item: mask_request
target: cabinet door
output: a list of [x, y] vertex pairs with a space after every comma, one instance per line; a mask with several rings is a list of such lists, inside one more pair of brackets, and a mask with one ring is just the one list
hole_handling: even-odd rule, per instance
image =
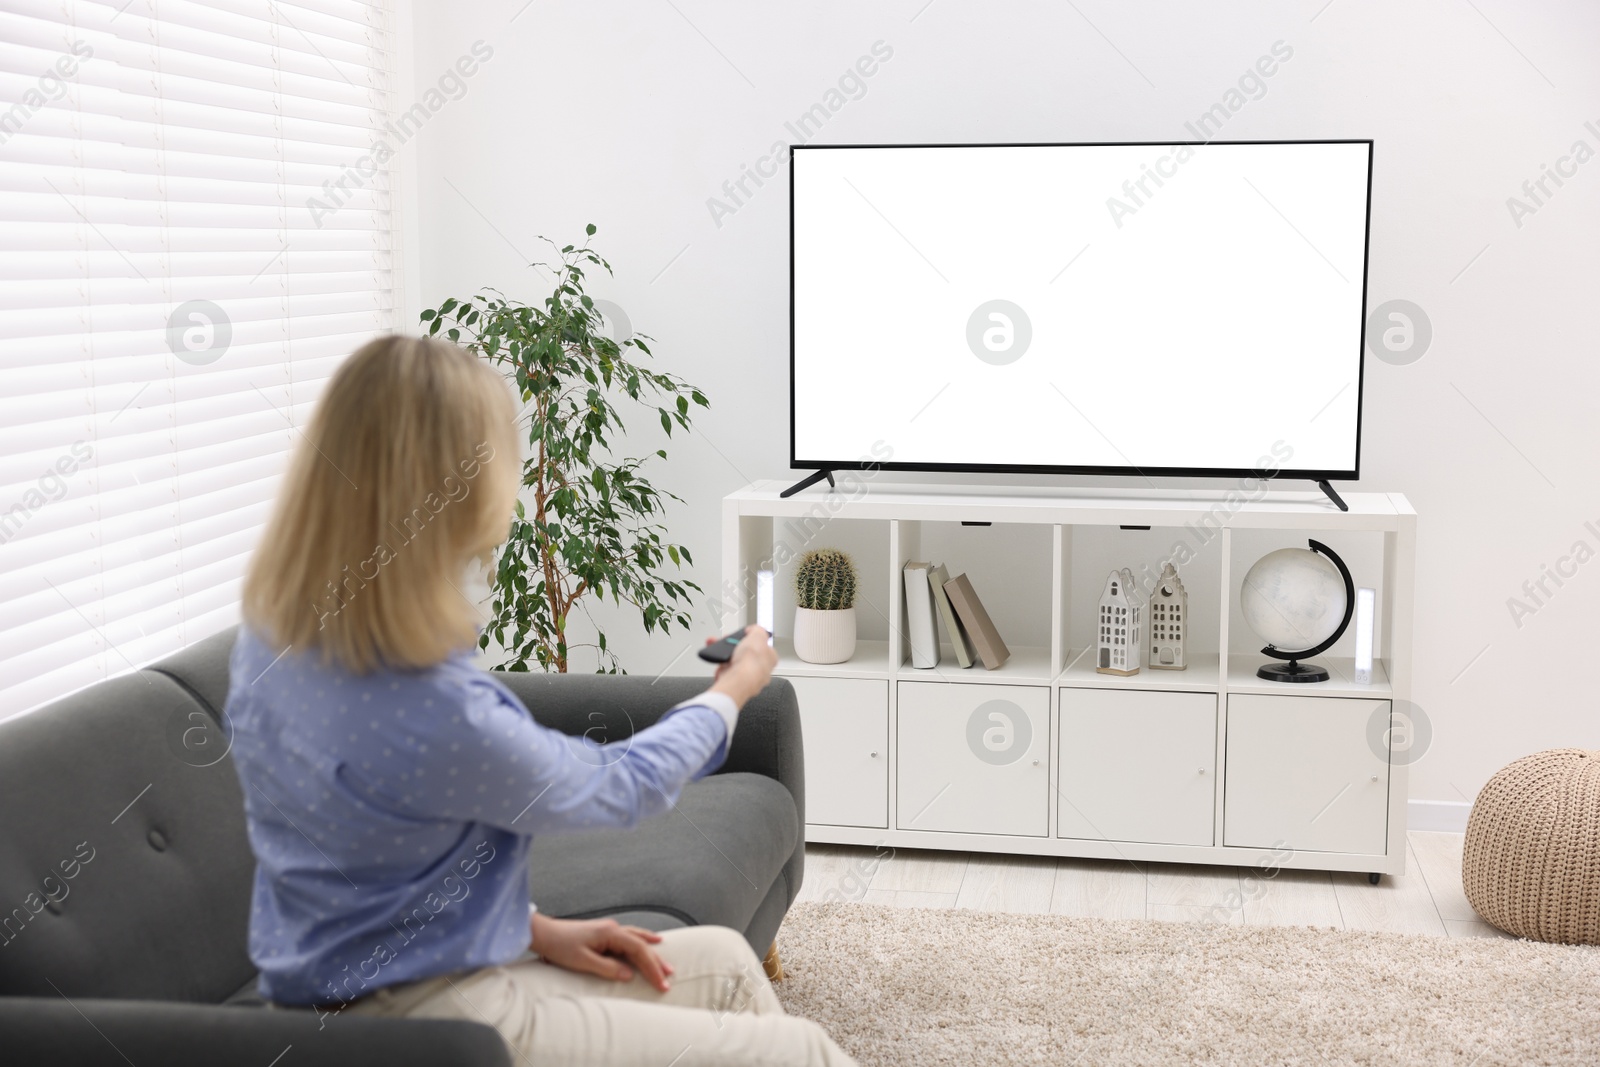
[[1207, 846], [1214, 844], [1217, 697], [1208, 694], [1063, 688], [1060, 692], [1058, 837]]
[[957, 683], [899, 682], [898, 687], [897, 738], [897, 826], [902, 829], [1044, 837], [1048, 832], [1049, 690], [1045, 687]]
[[787, 679], [797, 691], [802, 723], [806, 789], [806, 821], [811, 824], [888, 828], [888, 682], [884, 680], [793, 677]]
[[1237, 695], [1227, 698], [1224, 845], [1372, 855], [1386, 854], [1388, 802], [1388, 756], [1371, 748], [1368, 736], [1388, 736], [1388, 727], [1369, 735], [1371, 719], [1391, 713], [1389, 701], [1291, 696]]

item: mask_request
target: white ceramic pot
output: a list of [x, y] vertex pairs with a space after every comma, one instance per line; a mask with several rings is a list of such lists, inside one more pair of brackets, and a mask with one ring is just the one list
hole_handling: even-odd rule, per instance
[[845, 662], [853, 656], [856, 643], [856, 615], [854, 607], [837, 610], [816, 610], [797, 607], [793, 632], [793, 647], [798, 658], [808, 663], [825, 664]]

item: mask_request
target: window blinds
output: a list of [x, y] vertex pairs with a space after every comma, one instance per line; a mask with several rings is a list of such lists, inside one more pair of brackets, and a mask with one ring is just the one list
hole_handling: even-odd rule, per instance
[[373, 334], [393, 328], [396, 299], [388, 177], [382, 168], [358, 167], [390, 115], [393, 39], [384, 4], [347, 0], [117, 0], [0, 0], [0, 606], [0, 718], [26, 711], [96, 681], [153, 661], [236, 621], [239, 583], [288, 456], [323, 384], [343, 357]]

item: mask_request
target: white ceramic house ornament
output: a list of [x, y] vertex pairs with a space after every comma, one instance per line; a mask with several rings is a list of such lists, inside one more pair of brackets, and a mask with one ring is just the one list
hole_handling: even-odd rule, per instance
[[1186, 670], [1186, 646], [1188, 617], [1187, 594], [1172, 562], [1167, 562], [1148, 601], [1150, 637], [1148, 665], [1153, 669]]
[[1138, 674], [1143, 658], [1143, 628], [1142, 609], [1136, 598], [1131, 572], [1125, 568], [1109, 574], [1099, 606], [1096, 672], [1124, 676]]

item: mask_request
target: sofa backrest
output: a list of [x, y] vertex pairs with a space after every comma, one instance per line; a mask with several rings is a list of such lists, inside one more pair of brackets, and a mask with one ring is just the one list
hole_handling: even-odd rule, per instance
[[[226, 689], [226, 658], [233, 639], [230, 631], [197, 645], [172, 661], [107, 681], [0, 726], [0, 994], [81, 997], [119, 997], [221, 1003], [255, 974], [246, 950], [253, 859], [246, 834], [240, 790], [217, 712]], [[197, 694], [208, 688], [217, 701], [214, 708]]]

